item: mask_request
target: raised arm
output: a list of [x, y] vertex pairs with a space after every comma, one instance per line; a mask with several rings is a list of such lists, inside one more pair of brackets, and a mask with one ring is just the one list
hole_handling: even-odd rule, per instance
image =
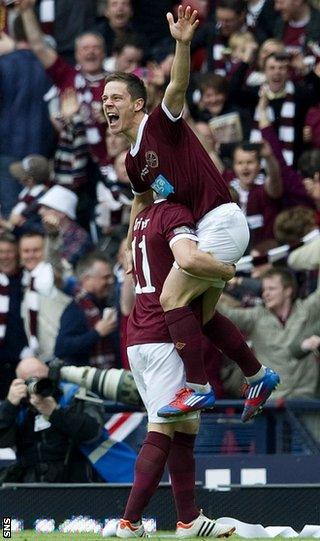
[[190, 45], [195, 31], [199, 24], [196, 10], [192, 10], [190, 6], [184, 8], [180, 5], [178, 9], [178, 18], [175, 23], [172, 13], [167, 13], [167, 18], [171, 35], [176, 41], [176, 48], [171, 73], [170, 81], [165, 92], [164, 99], [164, 103], [173, 116], [179, 116], [183, 108], [187, 88], [189, 83], [190, 67]]
[[[265, 159], [267, 170], [267, 177], [264, 186], [267, 193], [271, 198], [276, 199], [280, 198], [283, 194], [283, 184], [278, 161], [274, 154], [270, 144], [266, 141], [263, 141], [263, 145], [261, 151], [261, 157]], [[268, 118], [267, 108], [268, 104], [268, 100], [264, 91], [262, 90], [258, 105], [259, 115], [259, 126], [260, 130], [270, 126], [270, 122]]]
[[49, 68], [53, 65], [57, 58], [57, 54], [55, 50], [50, 47], [46, 42], [35, 14], [33, 8], [35, 4], [35, 0], [16, 0], [16, 4], [19, 8], [30, 47], [45, 68]]

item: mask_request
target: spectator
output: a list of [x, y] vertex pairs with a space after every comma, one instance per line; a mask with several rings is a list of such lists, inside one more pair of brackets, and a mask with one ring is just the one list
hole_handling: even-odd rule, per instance
[[117, 326], [116, 309], [104, 311], [108, 304], [108, 297], [111, 293], [111, 288], [114, 282], [114, 278], [110, 262], [101, 254], [95, 253], [79, 260], [76, 271], [79, 284], [79, 290], [76, 294], [73, 302], [67, 306], [61, 317], [60, 327], [56, 342], [55, 355], [72, 364], [87, 364], [101, 368], [108, 368], [115, 367], [119, 362], [118, 350], [119, 352], [118, 337], [116, 330]]
[[[50, 81], [41, 65], [31, 50], [22, 23], [21, 17], [19, 15], [14, 22], [13, 32], [14, 38], [7, 53], [0, 56], [0, 92], [1, 96], [0, 113], [0, 197], [1, 213], [3, 218], [8, 218], [12, 209], [17, 201], [21, 186], [9, 171], [10, 164], [31, 154], [40, 154], [48, 157], [52, 149], [53, 136], [46, 104], [43, 99], [50, 86]], [[30, 126], [32, 126], [32, 137], [30, 133]], [[5, 38], [2, 34], [0, 41]]]
[[308, 331], [304, 330], [300, 335], [297, 335], [291, 344], [290, 348], [291, 352], [295, 357], [299, 359], [304, 357], [312, 352], [319, 361], [320, 354], [320, 328], [319, 321], [316, 321], [312, 327], [308, 327]]
[[262, 280], [264, 306], [257, 306], [253, 308], [230, 308], [223, 303], [219, 304], [219, 310], [230, 318], [246, 335], [251, 342], [257, 356], [264, 365], [268, 364], [279, 373], [281, 382], [272, 397], [301, 398], [316, 398], [318, 390], [319, 365], [312, 354], [307, 355], [304, 359], [298, 360], [291, 355], [290, 348], [291, 343], [298, 334], [318, 320], [320, 295], [319, 289], [304, 300], [296, 299], [296, 293], [297, 285], [294, 277], [288, 269], [274, 268], [265, 273]]
[[[315, 72], [310, 73], [309, 80], [309, 85], [294, 84], [290, 79], [288, 70], [289, 66], [287, 57], [272, 54], [265, 60], [264, 71], [266, 79], [265, 87], [262, 90], [269, 101], [269, 106], [268, 111], [269, 119], [276, 128], [278, 136], [283, 148], [283, 154], [286, 161], [287, 165], [292, 165], [301, 151], [302, 133], [302, 128], [308, 105], [318, 100], [319, 78]], [[259, 118], [259, 109], [257, 108], [254, 115], [255, 124], [251, 132], [250, 142], [261, 142], [261, 133], [257, 125]]]
[[131, 73], [141, 65], [143, 56], [143, 48], [141, 39], [135, 35], [130, 35], [124, 38], [118, 39], [114, 42], [113, 53], [104, 63], [104, 67], [108, 72], [119, 71]]
[[254, 33], [259, 43], [262, 43], [266, 40], [273, 37], [275, 21], [277, 21], [278, 16], [274, 8], [274, 4], [272, 0], [247, 0], [247, 8], [246, 23], [249, 30]]
[[101, 165], [105, 165], [107, 161], [104, 140], [104, 135], [106, 124], [102, 113], [101, 98], [104, 86], [103, 60], [105, 55], [103, 39], [101, 35], [88, 31], [76, 37], [75, 48], [75, 57], [78, 64], [75, 68], [69, 65], [47, 44], [41, 31], [34, 12], [32, 8], [36, 0], [19, 0], [19, 7], [27, 36], [30, 42], [30, 46], [37, 56], [61, 93], [68, 88], [75, 88], [81, 105], [80, 112], [86, 125], [86, 135], [92, 157], [94, 161]]
[[307, 0], [275, 0], [275, 8], [280, 14], [280, 18], [277, 18], [274, 23], [274, 35], [283, 42], [288, 53], [293, 54], [306, 51], [309, 43], [312, 42], [319, 43], [319, 38], [320, 16], [319, 10], [314, 8]]
[[39, 210], [43, 225], [48, 232], [47, 249], [47, 259], [52, 262], [55, 267], [55, 259], [65, 261], [71, 265], [75, 265], [79, 259], [92, 249], [92, 243], [88, 234], [85, 230], [76, 223], [76, 208], [78, 199], [75, 193], [62, 186], [56, 185], [49, 190], [39, 200], [40, 209]]
[[[32, 355], [37, 355], [43, 353], [40, 346], [40, 342], [46, 344], [46, 340], [50, 343], [52, 329], [47, 322], [46, 328], [48, 332], [47, 340], [43, 334], [39, 343], [40, 331], [43, 327], [39, 322], [40, 296], [49, 297], [55, 294], [54, 279], [54, 272], [51, 264], [45, 262], [45, 238], [41, 233], [35, 232], [22, 234], [19, 244], [20, 259], [24, 272], [23, 279], [24, 295], [21, 312], [28, 340], [28, 347], [24, 349], [21, 353], [22, 358]], [[41, 310], [41, 317], [47, 317], [42, 308]], [[50, 314], [47, 320], [50, 321]]]
[[277, 160], [280, 169], [285, 197], [282, 198], [282, 204], [283, 208], [289, 208], [298, 205], [304, 205], [313, 208], [314, 206], [311, 195], [306, 188], [308, 185], [308, 177], [313, 177], [319, 169], [319, 158], [320, 154], [315, 151], [302, 154], [297, 165], [301, 172], [297, 172], [295, 168], [288, 166], [284, 158], [282, 148], [278, 137], [268, 116], [268, 100], [265, 92], [261, 92], [261, 96], [259, 100], [258, 108], [259, 114], [259, 125], [263, 139], [268, 142], [272, 149], [274, 155]]
[[212, 133], [219, 147], [219, 152], [222, 158], [230, 157], [236, 141], [249, 138], [251, 122], [251, 119], [246, 110], [235, 105], [229, 100], [229, 84], [226, 78], [218, 74], [206, 73], [200, 79], [198, 84], [199, 94], [199, 101], [196, 105], [189, 100], [190, 113], [195, 121], [200, 121], [209, 122], [214, 119], [223, 120], [224, 116], [230, 113], [235, 113], [237, 125], [239, 126], [237, 130], [225, 130], [225, 132]]
[[31, 483], [40, 482], [86, 482], [101, 481], [100, 477], [95, 473], [79, 448], [84, 443], [99, 440], [104, 422], [103, 415], [101, 408], [84, 401], [73, 399], [70, 404], [66, 406], [67, 400], [62, 400], [63, 387], [53, 388], [49, 396], [44, 397], [38, 394], [30, 393], [26, 384], [30, 378], [36, 378], [43, 379], [48, 377], [48, 366], [35, 358], [26, 358], [18, 364], [16, 371], [16, 378], [12, 382], [6, 400], [0, 405], [0, 447], [16, 447], [17, 462], [2, 472], [1, 482], [27, 482]]
[[4, 399], [8, 391], [10, 383], [15, 375], [15, 368], [19, 361], [22, 350], [27, 345], [27, 341], [21, 316], [21, 305], [23, 293], [22, 284], [22, 272], [19, 267], [17, 242], [14, 236], [10, 233], [2, 233], [0, 236], [0, 400]]
[[[273, 238], [273, 227], [274, 221], [280, 209], [279, 201], [283, 193], [283, 186], [277, 161], [274, 156], [271, 148], [269, 144], [265, 142], [260, 148], [254, 145], [243, 143], [236, 146], [233, 156], [233, 167], [236, 177], [230, 183], [231, 187], [236, 190], [239, 197], [240, 206], [246, 216], [251, 233], [250, 240], [252, 246], [261, 241]], [[260, 174], [260, 161], [261, 157], [265, 159], [267, 170], [267, 175]]]
[[74, 64], [74, 39], [81, 33], [85, 31], [93, 25], [95, 20], [97, 9], [97, 0], [77, 0], [75, 3], [74, 0], [54, 0], [48, 3], [46, 0], [37, 0], [36, 5], [36, 12], [42, 27], [43, 32], [48, 35], [52, 36], [58, 52], [69, 63]]
[[104, 0], [103, 17], [99, 18], [94, 28], [103, 38], [105, 43], [106, 58], [111, 56], [113, 52], [116, 39], [126, 39], [127, 35], [132, 32], [132, 26], [131, 22], [132, 16], [132, 9], [131, 0]]
[[46, 191], [49, 180], [49, 163], [47, 159], [40, 155], [31, 155], [25, 157], [22, 161], [11, 164], [9, 169], [13, 177], [17, 179], [24, 187], [20, 193], [18, 198], [18, 202], [12, 210], [8, 220], [0, 220], [0, 223], [4, 229], [11, 230], [18, 236], [27, 231], [32, 230], [42, 230], [41, 221], [37, 211], [38, 207], [37, 201]]
[[246, 3], [242, 0], [220, 0], [216, 7], [216, 23], [209, 22], [199, 28], [194, 37], [191, 47], [192, 52], [204, 47], [206, 48], [207, 56], [206, 67], [209, 72], [213, 71], [221, 75], [226, 75], [229, 68], [228, 64], [229, 62], [228, 56], [224, 54], [225, 50], [228, 46], [229, 39], [233, 33], [246, 30], [246, 26], [245, 22], [246, 16]]

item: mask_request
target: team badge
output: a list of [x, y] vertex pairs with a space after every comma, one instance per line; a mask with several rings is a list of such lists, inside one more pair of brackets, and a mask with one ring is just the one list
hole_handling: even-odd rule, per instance
[[147, 164], [149, 167], [154, 168], [158, 167], [159, 163], [159, 160], [157, 155], [154, 151], [150, 150], [145, 153], [145, 156]]

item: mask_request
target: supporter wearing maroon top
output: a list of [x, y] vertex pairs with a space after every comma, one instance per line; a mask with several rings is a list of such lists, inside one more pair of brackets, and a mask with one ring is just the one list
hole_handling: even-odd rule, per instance
[[[249, 240], [248, 228], [244, 215], [237, 205], [230, 202], [230, 196], [223, 179], [198, 141], [180, 117], [189, 80], [190, 62], [190, 43], [198, 23], [196, 12], [180, 7], [178, 11], [178, 20], [175, 24], [172, 15], [167, 15], [171, 35], [177, 41], [170, 81], [166, 89], [162, 104], [149, 117], [145, 115], [146, 90], [142, 81], [132, 74], [113, 74], [107, 77], [103, 97], [103, 108], [108, 121], [110, 132], [115, 134], [124, 133], [132, 144], [127, 160], [128, 174], [135, 192], [132, 208], [128, 240], [128, 249], [131, 245], [132, 227], [138, 212], [152, 203], [152, 188], [159, 196], [168, 197], [187, 206], [197, 221], [197, 232], [200, 250], [214, 253], [216, 259], [225, 263], [234, 263], [243, 255]], [[161, 305], [165, 312], [165, 318], [172, 341], [179, 347], [179, 354], [184, 362], [190, 394], [195, 391], [207, 399], [212, 391], [208, 383], [203, 362], [201, 327], [188, 305], [194, 298], [206, 292], [206, 321], [210, 320], [224, 284], [220, 281], [212, 282], [205, 277], [201, 279], [181, 272], [179, 268], [172, 268], [165, 282], [160, 298]], [[264, 372], [257, 360], [252, 364], [247, 358], [248, 364], [244, 373], [250, 378], [260, 379]], [[197, 399], [191, 410], [202, 408]]]
[[80, 105], [80, 109], [86, 128], [87, 140], [91, 148], [92, 155], [100, 165], [107, 165], [107, 160], [104, 137], [106, 125], [102, 112], [100, 102], [104, 84], [105, 73], [102, 66], [104, 58], [104, 42], [102, 36], [91, 32], [84, 33], [77, 37], [75, 44], [75, 56], [78, 66], [75, 68], [67, 64], [45, 40], [33, 9], [36, 0], [19, 0], [19, 7], [30, 46], [59, 89], [63, 91], [70, 87], [76, 89]]

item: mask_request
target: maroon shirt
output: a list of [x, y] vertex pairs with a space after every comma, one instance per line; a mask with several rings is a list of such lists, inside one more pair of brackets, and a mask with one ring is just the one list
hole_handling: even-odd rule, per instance
[[174, 259], [170, 246], [171, 239], [185, 237], [197, 240], [193, 218], [189, 210], [183, 206], [162, 200], [148, 207], [138, 214], [134, 225], [132, 246], [134, 265], [134, 272], [136, 284], [136, 298], [135, 305], [129, 317], [127, 328], [127, 346], [148, 343], [172, 343], [165, 321], [164, 314], [159, 299], [164, 282], [171, 269]]
[[74, 88], [78, 94], [79, 102], [81, 103], [80, 110], [82, 116], [86, 127], [87, 138], [91, 152], [101, 166], [103, 166], [109, 163], [106, 153], [105, 138], [106, 123], [99, 123], [95, 118], [93, 114], [93, 108], [101, 109], [101, 97], [103, 93], [105, 82], [104, 82], [106, 74], [102, 73], [95, 76], [86, 76], [79, 70], [66, 63], [61, 57], [57, 57], [53, 65], [46, 70], [60, 91], [64, 91], [68, 88]]
[[171, 120], [160, 104], [150, 115], [143, 120], [140, 126], [136, 145], [127, 153], [126, 164], [127, 171], [134, 192], [138, 194], [145, 192], [151, 187], [154, 191], [170, 200], [184, 205], [190, 209], [196, 222], [203, 217], [207, 212], [223, 204], [231, 202], [230, 193], [224, 180], [196, 136], [183, 119]]

